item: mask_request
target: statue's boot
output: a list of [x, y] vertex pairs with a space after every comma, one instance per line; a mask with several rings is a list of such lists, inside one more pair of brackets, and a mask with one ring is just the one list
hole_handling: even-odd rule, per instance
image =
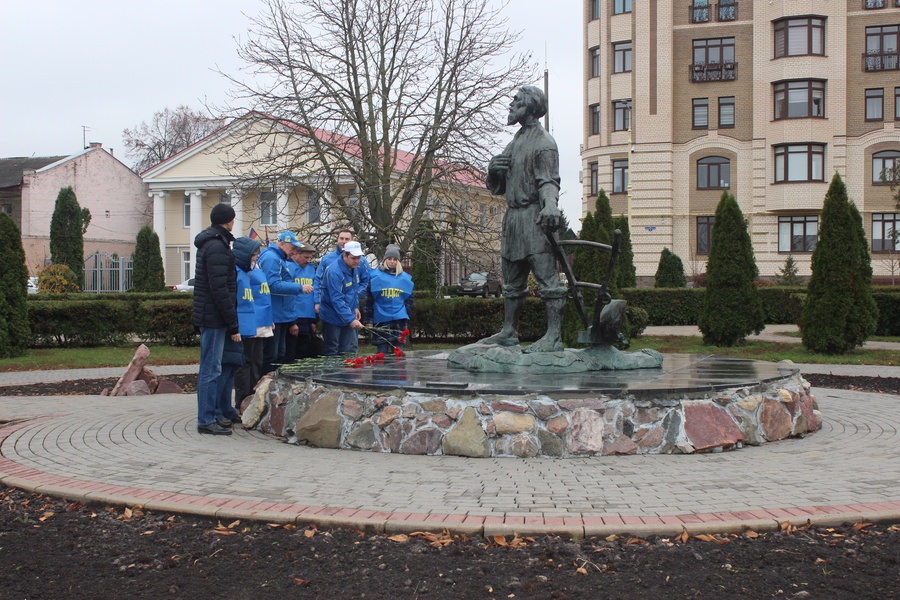
[[516, 328], [520, 316], [524, 307], [524, 298], [514, 299], [505, 298], [504, 303], [504, 323], [500, 332], [479, 341], [478, 344], [509, 346], [517, 346], [519, 342], [518, 334]]
[[527, 353], [544, 352], [557, 352], [565, 350], [561, 337], [561, 333], [563, 318], [566, 305], [566, 298], [545, 299], [545, 307], [548, 325], [547, 330], [544, 336], [534, 343], [524, 348], [523, 352]]

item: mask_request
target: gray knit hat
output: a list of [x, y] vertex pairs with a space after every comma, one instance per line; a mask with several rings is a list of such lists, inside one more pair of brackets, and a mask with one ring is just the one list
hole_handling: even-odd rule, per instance
[[390, 258], [392, 257], [398, 260], [401, 258], [400, 253], [400, 249], [397, 245], [393, 244], [389, 244], [386, 248], [384, 255], [384, 259]]

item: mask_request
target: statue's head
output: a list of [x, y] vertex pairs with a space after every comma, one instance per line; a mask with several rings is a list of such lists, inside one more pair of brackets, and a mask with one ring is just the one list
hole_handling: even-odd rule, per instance
[[535, 86], [521, 86], [518, 91], [522, 96], [526, 106], [529, 115], [537, 119], [543, 117], [547, 112], [548, 108], [548, 104], [546, 96], [542, 90]]

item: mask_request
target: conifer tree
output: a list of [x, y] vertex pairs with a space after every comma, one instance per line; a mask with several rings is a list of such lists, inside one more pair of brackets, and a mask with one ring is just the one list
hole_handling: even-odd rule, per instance
[[27, 289], [28, 273], [25, 263], [25, 258], [20, 231], [13, 220], [6, 214], [0, 212], [0, 359], [24, 355], [30, 332], [27, 307]]
[[425, 221], [416, 237], [411, 255], [412, 269], [411, 275], [417, 290], [434, 290], [436, 295], [440, 297], [440, 290], [436, 290], [438, 278], [436, 273], [438, 256], [437, 240], [432, 221]]
[[759, 333], [765, 326], [765, 315], [761, 299], [754, 283], [758, 272], [746, 221], [734, 197], [726, 191], [722, 196], [716, 211], [711, 236], [711, 244], [707, 267], [707, 283], [704, 302], [698, 321], [705, 343], [720, 346], [731, 346], [741, 342], [752, 333]]
[[621, 231], [621, 242], [620, 251], [615, 270], [615, 287], [619, 290], [636, 287], [636, 269], [634, 263], [634, 254], [631, 240], [629, 223], [627, 215], [622, 215], [614, 219], [613, 228]]
[[812, 274], [807, 286], [807, 297], [800, 323], [803, 344], [811, 351], [828, 354], [843, 354], [860, 345], [873, 334], [877, 325], [878, 311], [871, 293], [871, 280], [872, 270], [861, 217], [853, 204], [849, 201], [846, 188], [839, 175], [835, 173], [826, 195], [820, 219], [818, 240], [812, 258]]
[[780, 286], [784, 286], [788, 287], [801, 285], [802, 279], [798, 273], [798, 268], [792, 256], [789, 255], [779, 273], [775, 278], [776, 284]]
[[686, 287], [687, 282], [685, 273], [683, 263], [679, 257], [667, 248], [663, 248], [660, 258], [655, 276], [655, 288], [681, 288]]
[[146, 224], [138, 232], [133, 260], [133, 283], [132, 290], [139, 292], [159, 292], [165, 289], [164, 271], [158, 235]]
[[83, 289], [84, 277], [84, 245], [83, 238], [85, 231], [85, 221], [89, 219], [89, 212], [83, 211], [80, 207], [72, 187], [61, 188], [56, 201], [50, 225], [50, 243], [51, 261], [55, 264], [64, 264], [68, 266], [75, 276], [75, 282], [79, 289]]

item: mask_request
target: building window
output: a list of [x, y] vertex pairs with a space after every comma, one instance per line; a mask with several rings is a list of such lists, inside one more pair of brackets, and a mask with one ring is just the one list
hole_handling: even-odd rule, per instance
[[613, 43], [614, 67], [614, 73], [632, 72], [632, 41]]
[[730, 188], [730, 160], [722, 157], [707, 157], [697, 161], [697, 190], [710, 189], [726, 189]]
[[591, 77], [599, 77], [601, 74], [601, 59], [600, 50], [599, 46], [594, 48], [590, 49], [591, 66]]
[[694, 65], [717, 65], [723, 63], [734, 63], [735, 59], [735, 37], [729, 37], [727, 38], [718, 38], [693, 40], [693, 61]]
[[895, 108], [895, 120], [900, 120], [900, 87], [896, 87], [895, 90], [894, 106]]
[[230, 194], [226, 192], [222, 192], [219, 196], [219, 202], [223, 204], [226, 204], [231, 205], [231, 199]]
[[591, 135], [596, 135], [600, 133], [600, 104], [594, 104], [590, 106], [591, 120]]
[[874, 213], [872, 216], [872, 252], [883, 252], [900, 250], [900, 214], [896, 213]]
[[320, 196], [315, 190], [307, 190], [306, 198], [306, 202], [307, 224], [318, 223], [320, 220], [321, 205], [320, 204]]
[[885, 8], [886, 4], [886, 0], [864, 0], [864, 9], [868, 10], [875, 9], [880, 9]]
[[692, 102], [692, 129], [708, 129], [708, 116], [709, 110], [707, 98], [695, 98]]
[[183, 197], [183, 228], [190, 228], [191, 224], [191, 199], [190, 195], [186, 194]]
[[191, 271], [190, 262], [191, 255], [190, 251], [181, 251], [182, 265], [182, 271], [183, 269], [182, 277], [183, 281], [188, 280], [194, 276]]
[[591, 19], [596, 20], [600, 19], [601, 13], [601, 4], [600, 0], [591, 0]]
[[624, 131], [630, 129], [631, 123], [631, 115], [632, 103], [630, 99], [628, 100], [617, 100], [613, 102], [614, 120], [614, 131]]
[[874, 153], [872, 159], [872, 184], [889, 184], [894, 183], [900, 164], [900, 152], [891, 150]]
[[824, 163], [825, 145], [819, 144], [792, 144], [775, 146], [775, 182], [779, 183], [788, 182], [803, 182], [824, 181]]
[[825, 18], [811, 17], [809, 18], [791, 18], [780, 20], [774, 24], [774, 55], [776, 59], [787, 56], [817, 55], [824, 55], [824, 36]]
[[781, 82], [773, 84], [774, 94], [774, 120], [798, 118], [807, 118], [811, 117], [824, 118], [825, 82], [820, 80], [799, 80], [795, 81]]
[[717, 8], [717, 20], [721, 22], [724, 21], [733, 21], [737, 20], [737, 0], [719, 0]]
[[276, 196], [275, 192], [269, 191], [259, 193], [259, 214], [260, 212], [259, 223], [262, 226], [273, 226], [277, 225], [277, 209]]
[[709, 4], [708, 0], [693, 0], [690, 8], [691, 12], [691, 23], [705, 23], [710, 21], [709, 10]]
[[714, 216], [697, 216], [697, 228], [696, 253], [702, 255], [709, 254], [709, 250], [711, 246], [711, 234], [714, 221]]
[[778, 252], [811, 252], [815, 250], [817, 239], [818, 216], [780, 216], [779, 220], [778, 241]]
[[629, 170], [628, 161], [624, 159], [612, 160], [613, 172], [613, 193], [626, 193], [628, 188]]
[[718, 100], [718, 128], [734, 128], [735, 124], [735, 97], [732, 96], [728, 97], [720, 97]]
[[884, 93], [882, 88], [876, 89], [865, 89], [865, 121], [883, 121], [883, 113]]
[[12, 216], [13, 212], [13, 208], [12, 204], [8, 203], [6, 203], [1, 206], [0, 207], [0, 212], [7, 215]]
[[632, 13], [632, 0], [614, 0], [614, 14]]
[[597, 196], [599, 192], [599, 174], [598, 163], [594, 162], [589, 164], [589, 172], [590, 176], [589, 189], [589, 196]]
[[866, 27], [866, 53], [864, 57], [864, 70], [869, 71], [892, 70], [900, 69], [900, 62], [898, 54], [898, 39], [900, 39], [900, 26], [895, 25], [891, 26], [884, 26]]

